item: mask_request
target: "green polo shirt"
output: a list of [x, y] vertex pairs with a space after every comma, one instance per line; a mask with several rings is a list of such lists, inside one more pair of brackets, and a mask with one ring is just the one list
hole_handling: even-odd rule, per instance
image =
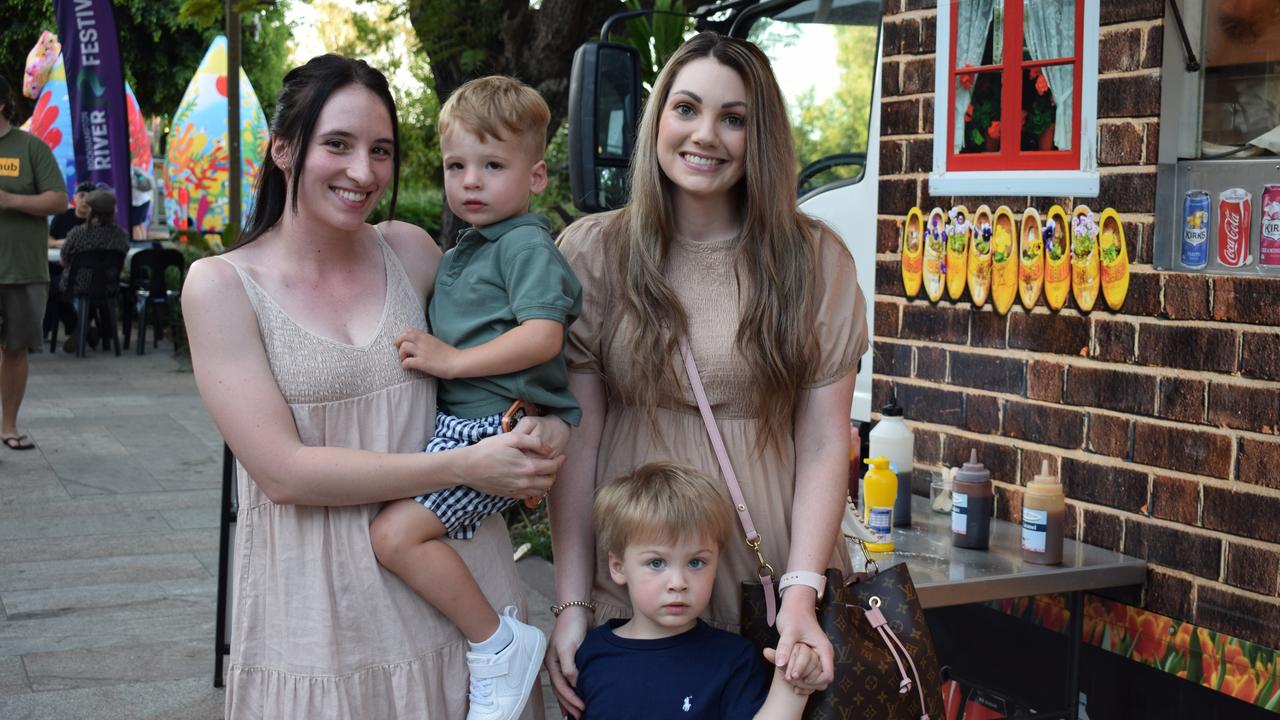
[[[0, 284], [49, 283], [48, 258], [47, 254], [48, 218], [8, 209], [0, 211]], [[35, 195], [50, 191], [66, 191], [65, 182], [49, 147], [38, 138], [16, 127], [12, 127], [0, 140], [0, 190], [20, 195]]]
[[[581, 313], [581, 284], [551, 239], [545, 218], [526, 213], [485, 227], [468, 229], [442, 259], [428, 313], [433, 335], [456, 348], [474, 347], [494, 339], [531, 319], [546, 319], [561, 323], [567, 327]], [[458, 417], [477, 418], [504, 412], [516, 398], [530, 402], [576, 426], [582, 417], [579, 406], [568, 389], [567, 367], [561, 354], [551, 360], [522, 371], [497, 376], [440, 380], [438, 398], [442, 411]]]

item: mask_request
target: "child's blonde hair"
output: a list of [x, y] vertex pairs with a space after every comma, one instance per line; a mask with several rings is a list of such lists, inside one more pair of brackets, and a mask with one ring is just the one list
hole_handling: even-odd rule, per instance
[[695, 468], [666, 462], [655, 462], [640, 467], [630, 475], [602, 488], [594, 499], [593, 524], [598, 541], [605, 552], [621, 557], [627, 546], [638, 541], [675, 542], [684, 537], [694, 536], [713, 541], [723, 547], [729, 537], [734, 520], [730, 503], [719, 493], [716, 481]]
[[541, 160], [545, 153], [546, 138], [550, 117], [549, 107], [537, 91], [513, 78], [501, 75], [492, 75], [468, 81], [454, 91], [442, 107], [438, 117], [439, 134], [443, 136], [455, 129], [467, 130], [483, 140], [491, 137], [505, 142], [509, 136], [514, 136], [527, 147], [534, 158]]

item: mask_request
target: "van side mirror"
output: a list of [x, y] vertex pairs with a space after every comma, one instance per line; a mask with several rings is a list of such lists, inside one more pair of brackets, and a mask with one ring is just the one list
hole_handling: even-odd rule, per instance
[[572, 65], [568, 111], [569, 133], [570, 186], [574, 205], [584, 212], [598, 212], [621, 207], [629, 199], [628, 170], [634, 147], [642, 93], [639, 52], [631, 46], [605, 42], [587, 42], [576, 51]]

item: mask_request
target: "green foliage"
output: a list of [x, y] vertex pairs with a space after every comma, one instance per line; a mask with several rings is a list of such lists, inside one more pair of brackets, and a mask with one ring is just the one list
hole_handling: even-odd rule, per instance
[[[683, 43], [687, 34], [694, 28], [693, 18], [661, 14], [654, 14], [630, 19], [625, 25], [625, 41], [639, 50], [641, 55], [642, 81], [647, 90], [651, 90], [658, 73], [670, 57]], [[683, 5], [677, 0], [654, 0], [649, 3], [643, 3], [639, 0], [625, 0], [627, 10], [637, 10], [649, 4], [654, 10], [670, 12], [684, 12]]]
[[[803, 94], [794, 101], [790, 110], [798, 160], [801, 168], [817, 159], [835, 154], [865, 152], [877, 43], [877, 27], [836, 26], [838, 85], [833, 95], [818, 103], [811, 91]], [[833, 171], [837, 177], [856, 175], [862, 168], [846, 166]], [[776, 42], [787, 42], [787, 38], [778, 38]]]
[[503, 514], [508, 526], [513, 548], [517, 548], [526, 542], [531, 545], [529, 553], [549, 561], [553, 561], [549, 523], [545, 502], [533, 509], [528, 509], [521, 502], [507, 509]]
[[[189, 19], [182, 17], [184, 0], [114, 0], [113, 4], [126, 78], [134, 90], [144, 116], [169, 116], [174, 112], [186, 87], [212, 39], [225, 31], [220, 3], [216, 0], [187, 0], [217, 4], [217, 13], [212, 19]], [[269, 112], [287, 65], [286, 43], [289, 33], [282, 4], [245, 16], [243, 64], [258, 95]], [[43, 30], [57, 31], [51, 0], [5, 0], [5, 30], [0, 35], [0, 74], [20, 88], [27, 55]], [[29, 114], [32, 104], [24, 100], [22, 116]], [[254, 16], [258, 27], [254, 37]]]
[[[402, 176], [396, 211], [396, 220], [414, 224], [428, 231], [439, 245], [440, 222], [444, 204], [444, 193], [439, 187], [408, 186]], [[390, 196], [389, 191], [371, 214], [368, 222], [375, 224], [387, 220]]]

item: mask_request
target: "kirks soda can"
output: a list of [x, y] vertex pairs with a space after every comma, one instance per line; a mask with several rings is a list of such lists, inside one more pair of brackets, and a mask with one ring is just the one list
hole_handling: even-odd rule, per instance
[[1250, 225], [1252, 217], [1251, 194], [1243, 188], [1231, 188], [1220, 193], [1218, 211], [1218, 262], [1225, 267], [1242, 267], [1248, 264], [1251, 238]]
[[1181, 248], [1181, 264], [1187, 268], [1197, 269], [1205, 267], [1207, 263], [1207, 245], [1210, 223], [1210, 211], [1211, 201], [1210, 194], [1204, 190], [1191, 190], [1186, 193], [1184, 201], [1182, 243]]
[[1280, 185], [1266, 185], [1263, 189], [1260, 202], [1261, 206], [1261, 218], [1260, 251], [1259, 261], [1261, 265], [1274, 266], [1280, 266]]

